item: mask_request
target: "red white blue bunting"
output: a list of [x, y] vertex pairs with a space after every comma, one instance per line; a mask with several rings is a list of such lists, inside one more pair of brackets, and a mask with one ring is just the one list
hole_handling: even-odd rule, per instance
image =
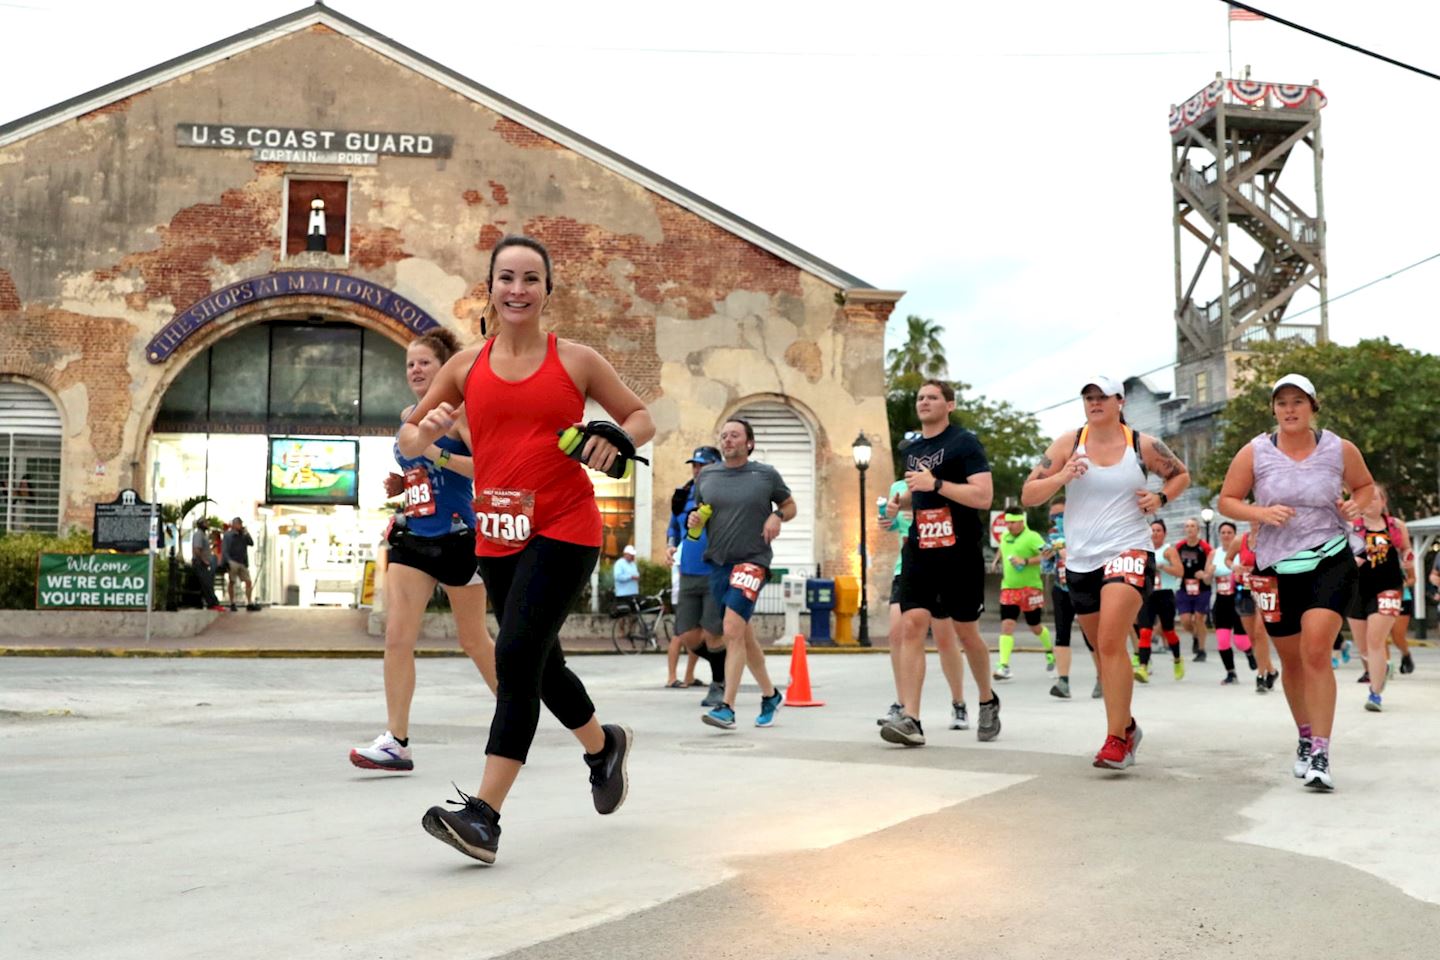
[[1228, 94], [1232, 101], [1247, 105], [1259, 104], [1272, 98], [1284, 108], [1294, 108], [1311, 105], [1313, 96], [1315, 109], [1323, 108], [1328, 101], [1320, 88], [1309, 85], [1283, 84], [1245, 79], [1216, 79], [1181, 105], [1172, 107], [1169, 116], [1169, 130], [1174, 133], [1194, 123]]

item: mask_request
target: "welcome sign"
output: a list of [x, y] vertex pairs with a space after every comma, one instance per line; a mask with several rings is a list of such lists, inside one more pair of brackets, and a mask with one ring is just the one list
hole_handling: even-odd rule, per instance
[[36, 609], [145, 609], [147, 601], [149, 557], [112, 554], [42, 554], [38, 556]]

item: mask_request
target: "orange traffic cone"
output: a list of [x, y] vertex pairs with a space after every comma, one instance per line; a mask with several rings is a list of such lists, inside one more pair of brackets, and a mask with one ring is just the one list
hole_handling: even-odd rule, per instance
[[823, 706], [824, 702], [813, 699], [808, 669], [805, 639], [798, 633], [795, 637], [790, 670], [790, 683], [785, 693], [784, 705], [790, 707], [814, 707]]

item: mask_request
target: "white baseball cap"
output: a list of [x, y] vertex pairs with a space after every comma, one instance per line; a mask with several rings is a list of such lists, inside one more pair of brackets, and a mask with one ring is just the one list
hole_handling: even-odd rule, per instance
[[1284, 376], [1275, 383], [1272, 388], [1272, 399], [1283, 387], [1292, 386], [1300, 389], [1314, 401], [1318, 400], [1313, 383], [1305, 376], [1292, 373]]
[[1086, 388], [1093, 385], [1099, 387], [1108, 395], [1124, 396], [1124, 389], [1122, 384], [1114, 378], [1106, 376], [1099, 376], [1086, 381], [1079, 392], [1083, 395]]
[[635, 555], [637, 551], [633, 545], [628, 545], [623, 548], [623, 553], [627, 555]]

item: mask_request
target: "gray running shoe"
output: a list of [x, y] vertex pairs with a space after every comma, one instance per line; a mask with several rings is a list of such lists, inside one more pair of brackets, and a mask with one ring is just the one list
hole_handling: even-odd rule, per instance
[[1071, 692], [1068, 678], [1059, 678], [1055, 683], [1050, 690], [1051, 695], [1058, 698], [1067, 699], [1071, 699]]
[[969, 728], [966, 703], [952, 703], [952, 717], [950, 725], [950, 729], [955, 730], [965, 730]]
[[1097, 680], [1093, 688], [1091, 695], [1092, 699], [1100, 699], [1104, 696], [1100, 682]]
[[888, 721], [880, 727], [880, 735], [885, 741], [910, 747], [916, 747], [925, 745], [925, 737], [920, 722], [915, 718], [902, 715], [898, 720]]
[[892, 703], [885, 714], [876, 719], [877, 726], [883, 726], [888, 722], [898, 720], [903, 717], [903, 706], [898, 703]]
[[980, 703], [977, 733], [977, 740], [984, 742], [992, 741], [999, 735], [1001, 728], [1001, 722], [999, 718], [1000, 706], [1000, 700], [998, 693], [992, 692], [992, 700]]
[[709, 686], [707, 694], [700, 704], [703, 707], [717, 707], [723, 704], [724, 700], [724, 688], [722, 684], [712, 682]]

